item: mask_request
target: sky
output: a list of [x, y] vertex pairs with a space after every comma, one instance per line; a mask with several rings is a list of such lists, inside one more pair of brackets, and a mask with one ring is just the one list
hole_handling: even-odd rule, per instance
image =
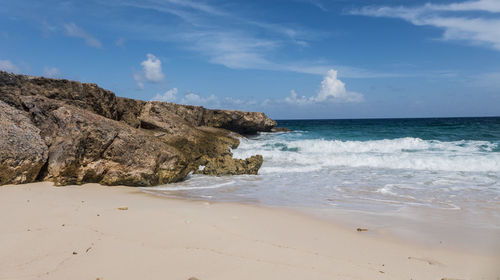
[[500, 116], [500, 0], [432, 0], [428, 1], [400, 0], [257, 0], [250, 1], [196, 0], [0, 0], [0, 70], [18, 73], [95, 83], [123, 97], [174, 102], [215, 108], [260, 111], [275, 119], [385, 118], [426, 117]]

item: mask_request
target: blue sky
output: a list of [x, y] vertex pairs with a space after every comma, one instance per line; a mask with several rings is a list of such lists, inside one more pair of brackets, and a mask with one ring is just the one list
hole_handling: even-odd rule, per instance
[[95, 83], [121, 96], [149, 100], [162, 100], [218, 108], [263, 111], [275, 119], [320, 118], [443, 117], [450, 116], [500, 116], [500, 0], [445, 1], [379, 0], [261, 0], [250, 1], [138, 0], [114, 0], [62, 1], [0, 0], [0, 69], [13, 72], [77, 80]]

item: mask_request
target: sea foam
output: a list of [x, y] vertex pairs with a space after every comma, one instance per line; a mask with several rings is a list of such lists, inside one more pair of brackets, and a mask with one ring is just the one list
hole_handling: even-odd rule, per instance
[[338, 166], [355, 167], [367, 167], [397, 169], [458, 171], [491, 171], [496, 172], [500, 171], [500, 153], [491, 151], [497, 148], [498, 144], [487, 141], [461, 141], [445, 142], [434, 140], [424, 140], [417, 138], [407, 138], [361, 141], [347, 141], [316, 139], [304, 140], [291, 140], [270, 138], [270, 139], [258, 141], [254, 140], [242, 139], [239, 148], [234, 151], [234, 157], [245, 158], [258, 153], [263, 155], [266, 163], [261, 170], [262, 173], [291, 172], [308, 172], [325, 168]]

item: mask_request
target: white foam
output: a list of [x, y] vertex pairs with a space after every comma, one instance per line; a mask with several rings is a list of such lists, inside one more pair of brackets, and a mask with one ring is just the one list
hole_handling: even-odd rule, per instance
[[231, 185], [235, 183], [234, 181], [231, 181], [223, 183], [209, 185], [205, 186], [201, 186], [197, 185], [193, 186], [185, 186], [181, 185], [175, 186], [169, 186], [149, 187], [143, 187], [142, 189], [146, 190], [161, 191], [177, 191], [194, 190], [209, 189], [213, 189], [220, 188], [226, 186]]
[[260, 172], [264, 173], [272, 173], [309, 172], [325, 168], [341, 166], [354, 167], [366, 167], [400, 169], [457, 171], [491, 171], [496, 172], [500, 171], [500, 153], [491, 151], [496, 148], [497, 144], [486, 141], [461, 141], [445, 142], [433, 140], [424, 140], [417, 138], [406, 138], [365, 141], [345, 141], [316, 139], [318, 140], [288, 140], [271, 138], [267, 140], [242, 140], [239, 148], [234, 151], [235, 157], [245, 158], [255, 154], [262, 154], [266, 162]]
[[498, 143], [483, 141], [457, 141], [449, 142], [411, 138], [363, 141], [313, 140], [305, 140], [291, 134], [262, 134], [255, 139], [241, 139], [240, 147], [232, 152], [237, 158], [245, 158], [257, 154], [264, 155], [264, 162], [258, 176], [245, 176], [215, 177], [191, 174], [185, 182], [149, 189], [158, 191], [168, 196], [194, 197], [222, 201], [242, 201], [276, 206], [280, 205], [314, 207], [335, 207], [373, 213], [392, 212], [409, 207], [422, 207], [447, 210], [461, 211], [473, 221], [484, 220], [483, 224], [494, 227], [500, 227], [500, 206], [498, 202], [500, 195], [500, 154], [497, 150]]

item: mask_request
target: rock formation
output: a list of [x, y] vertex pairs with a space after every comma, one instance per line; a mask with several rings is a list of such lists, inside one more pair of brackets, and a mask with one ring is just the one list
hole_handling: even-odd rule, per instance
[[0, 184], [13, 183], [15, 184], [31, 182], [35, 180], [41, 169], [47, 160], [48, 148], [45, 144], [40, 135], [40, 130], [32, 124], [30, 120], [20, 111], [0, 101]]
[[95, 85], [65, 80], [11, 74], [0, 71], [0, 184], [26, 183], [41, 180], [53, 181], [56, 185], [79, 184], [90, 182], [112, 185], [148, 186], [168, 183], [182, 180], [191, 172], [214, 175], [256, 174], [262, 163], [262, 156], [258, 155], [245, 160], [232, 158], [231, 148], [239, 146], [238, 134], [252, 134], [261, 131], [271, 131], [277, 123], [260, 113], [206, 109], [202, 107], [160, 102], [149, 102], [118, 97], [113, 93]]

